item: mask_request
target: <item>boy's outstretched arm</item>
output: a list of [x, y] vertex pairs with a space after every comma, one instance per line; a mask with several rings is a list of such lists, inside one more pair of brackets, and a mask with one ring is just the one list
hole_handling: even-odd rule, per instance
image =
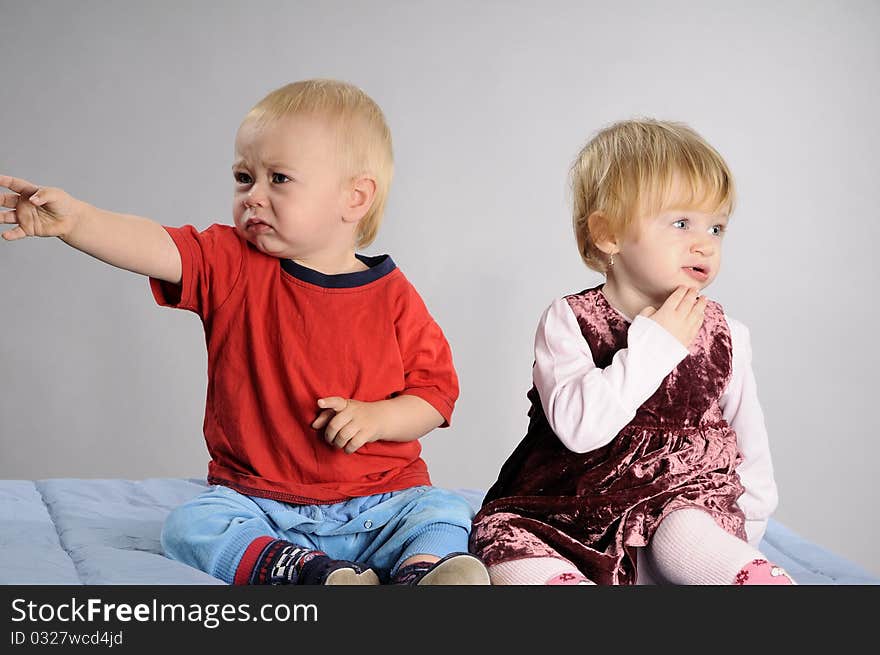
[[31, 236], [42, 237], [58, 237], [73, 247], [113, 266], [175, 284], [181, 282], [182, 270], [180, 255], [171, 237], [161, 225], [147, 218], [102, 210], [77, 199], [58, 188], [40, 187], [23, 179], [0, 175], [0, 186], [9, 189], [15, 193], [3, 193], [0, 205], [11, 210], [0, 213], [3, 223], [17, 226], [2, 233], [3, 240], [12, 241]]
[[444, 418], [431, 404], [417, 396], [404, 394], [387, 400], [367, 402], [337, 397], [320, 398], [317, 406], [323, 410], [311, 426], [316, 429], [324, 428], [324, 438], [331, 445], [341, 449], [350, 454], [366, 443], [379, 440], [405, 442], [417, 439], [443, 424]]

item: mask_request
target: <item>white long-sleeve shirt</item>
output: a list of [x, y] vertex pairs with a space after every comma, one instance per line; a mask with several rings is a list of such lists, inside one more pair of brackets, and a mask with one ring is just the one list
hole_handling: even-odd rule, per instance
[[[639, 407], [653, 395], [664, 379], [688, 355], [688, 350], [670, 333], [658, 323], [642, 315], [629, 320], [628, 346], [615, 354], [610, 365], [603, 369], [598, 368], [573, 312], [565, 299], [556, 299], [542, 315], [536, 332], [533, 380], [549, 424], [564, 445], [574, 452], [585, 453], [606, 445], [633, 419]], [[743, 458], [737, 470], [745, 491], [737, 501], [746, 518], [745, 528], [749, 543], [755, 546], [761, 541], [769, 517], [777, 506], [778, 498], [763, 413], [758, 399], [755, 380], [751, 365], [751, 348], [748, 327], [725, 315], [731, 334], [733, 367], [730, 380], [719, 402], [723, 417], [736, 433], [738, 446]]]

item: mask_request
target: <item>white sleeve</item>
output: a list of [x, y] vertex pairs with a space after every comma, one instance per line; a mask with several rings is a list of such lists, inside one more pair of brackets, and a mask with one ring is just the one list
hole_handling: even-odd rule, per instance
[[723, 417], [736, 432], [738, 445], [743, 459], [737, 470], [745, 491], [738, 500], [738, 504], [745, 514], [747, 538], [750, 544], [757, 547], [763, 536], [770, 516], [777, 507], [778, 496], [763, 413], [757, 395], [756, 383], [751, 364], [752, 356], [749, 331], [745, 325], [726, 316], [730, 329], [733, 355], [732, 374], [728, 386], [720, 400]]
[[655, 392], [665, 378], [689, 352], [674, 336], [654, 321], [644, 316], [637, 316], [628, 329], [628, 347], [617, 351], [610, 365], [603, 369], [596, 367], [592, 354], [569, 305], [564, 299], [557, 299], [542, 315], [536, 332], [533, 380], [549, 423], [554, 432], [568, 449], [582, 454], [608, 444], [626, 424], [631, 421], [639, 407]]

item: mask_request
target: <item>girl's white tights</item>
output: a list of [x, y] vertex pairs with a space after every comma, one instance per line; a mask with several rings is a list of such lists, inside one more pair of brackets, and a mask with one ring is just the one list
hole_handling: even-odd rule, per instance
[[505, 562], [488, 567], [491, 585], [554, 585], [577, 584], [593, 584], [569, 561], [553, 557], [533, 557]]
[[[647, 564], [655, 581], [681, 585], [724, 585], [748, 583], [768, 584], [795, 583], [784, 572], [768, 563], [760, 551], [725, 531], [704, 511], [693, 509], [683, 509], [670, 513], [658, 526], [648, 546], [639, 550], [639, 557], [648, 560], [640, 563], [640, 567]], [[500, 585], [592, 584], [573, 564], [564, 559], [552, 557], [541, 557], [509, 561], [488, 567], [491, 584]]]
[[[726, 585], [733, 584], [742, 579], [744, 571], [751, 572], [756, 561], [766, 562], [765, 556], [755, 548], [722, 529], [707, 512], [695, 509], [683, 509], [672, 512], [658, 526], [649, 544], [640, 553], [646, 558], [651, 569], [663, 582], [682, 585]], [[768, 564], [759, 571], [752, 573], [750, 582], [768, 584], [783, 582], [780, 568]], [[768, 576], [780, 577], [779, 581], [772, 580]], [[789, 584], [794, 582], [785, 576]]]

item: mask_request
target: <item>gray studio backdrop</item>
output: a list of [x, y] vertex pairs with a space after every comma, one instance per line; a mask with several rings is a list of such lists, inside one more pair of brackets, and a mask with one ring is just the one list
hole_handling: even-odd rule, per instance
[[[879, 574], [876, 468], [880, 455], [877, 425], [877, 245], [880, 241], [876, 196], [880, 142], [880, 5], [874, 0], [835, 2], [254, 2], [1, 1], [0, 58], [3, 68], [0, 171], [61, 188], [100, 207], [149, 216], [168, 225], [230, 223], [232, 139], [243, 114], [267, 91], [297, 78], [334, 77], [358, 83], [383, 106], [393, 132], [397, 167], [384, 225], [369, 254], [389, 252], [420, 291], [451, 343], [462, 389], [452, 426], [423, 438], [424, 454], [437, 485], [486, 488], [525, 430], [535, 321], [553, 298], [597, 284], [601, 279], [581, 265], [571, 233], [566, 178], [569, 163], [592, 132], [614, 120], [643, 115], [687, 121], [722, 151], [737, 177], [741, 198], [726, 241], [724, 267], [709, 294], [752, 330], [756, 374], [769, 432], [781, 499], [776, 518], [794, 530]], [[156, 307], [143, 277], [111, 268], [53, 239], [0, 243], [0, 478], [205, 476], [207, 456], [201, 432], [206, 385], [206, 357], [201, 325], [195, 314]]]

